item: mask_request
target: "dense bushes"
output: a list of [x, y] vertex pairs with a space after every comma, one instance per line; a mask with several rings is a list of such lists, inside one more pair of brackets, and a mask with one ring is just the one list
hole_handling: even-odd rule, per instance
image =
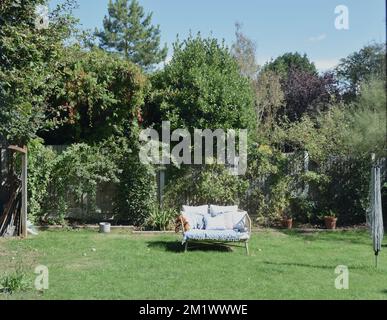
[[30, 150], [29, 162], [30, 164], [30, 177], [28, 186], [30, 195], [30, 215], [35, 221], [48, 222], [62, 222], [68, 212], [70, 199], [74, 199], [86, 212], [95, 212], [95, 198], [98, 185], [105, 182], [118, 182], [118, 169], [109, 156], [101, 151], [99, 146], [91, 146], [84, 144], [76, 144], [69, 146], [66, 150], [59, 154], [47, 147], [40, 145], [35, 141]]
[[137, 226], [142, 225], [145, 223], [149, 215], [156, 205], [157, 195], [156, 173], [154, 167], [140, 163], [137, 149], [130, 149], [127, 147], [118, 162], [121, 170], [117, 192], [115, 199], [115, 208], [114, 210], [116, 218], [120, 220]]
[[248, 186], [248, 182], [238, 176], [231, 175], [229, 171], [225, 166], [214, 163], [214, 164], [202, 166], [191, 166], [179, 174], [175, 177], [170, 178], [170, 182], [167, 186], [167, 191], [165, 195], [164, 204], [169, 207], [180, 210], [182, 205], [186, 204], [195, 205], [211, 204], [224, 205], [231, 205], [238, 204], [241, 198], [247, 190]]
[[76, 204], [86, 213], [90, 220], [96, 215], [96, 194], [99, 187], [106, 183], [116, 186], [116, 196], [112, 200], [115, 214], [114, 219], [139, 225], [144, 223], [156, 200], [156, 185], [153, 169], [139, 164], [138, 157], [127, 145], [126, 140], [122, 139], [116, 142], [110, 140], [93, 146], [82, 144], [74, 144], [70, 146], [61, 153], [57, 153], [50, 148], [42, 145], [37, 141], [33, 141], [30, 145], [29, 161], [30, 165], [29, 172], [29, 214], [31, 219], [38, 222], [48, 222], [63, 223], [65, 217], [67, 217], [70, 204]]
[[[257, 76], [254, 62], [250, 76], [238, 66], [249, 65], [236, 60], [225, 45], [212, 38], [191, 37], [175, 44], [172, 60], [162, 69], [147, 77], [139, 67], [116, 55], [91, 46], [86, 48], [75, 29], [71, 10], [62, 10], [73, 6], [71, 0], [52, 13], [48, 30], [37, 30], [34, 26], [33, 7], [46, 1], [30, 0], [22, 2], [3, 1], [0, 7], [0, 101], [0, 134], [10, 141], [21, 145], [29, 143], [29, 215], [36, 221], [62, 222], [68, 213], [70, 201], [77, 201], [89, 215], [96, 211], [95, 199], [99, 185], [107, 183], [117, 187], [113, 201], [114, 219], [137, 225], [147, 224], [152, 228], [166, 228], [177, 210], [184, 204], [198, 205], [208, 203], [223, 205], [238, 204], [268, 226], [284, 215], [293, 215], [299, 222], [315, 222], [328, 211], [335, 210], [342, 224], [362, 222], [367, 199], [370, 154], [374, 152], [380, 157], [386, 157], [385, 73], [380, 70], [385, 66], [384, 46], [369, 46], [343, 60], [335, 75], [349, 84], [345, 97], [332, 74], [319, 75], [313, 63], [306, 56], [288, 53], [267, 64]], [[156, 202], [155, 167], [140, 164], [138, 136], [142, 124], [159, 129], [162, 121], [171, 121], [171, 129], [249, 129], [249, 157], [247, 174], [243, 176], [230, 175], [227, 168], [216, 164], [169, 169], [169, 178], [162, 211]], [[66, 150], [58, 152], [43, 146], [43, 141], [31, 140], [38, 134], [46, 144], [70, 144]], [[306, 150], [309, 155], [309, 172], [302, 157]], [[251, 60], [251, 50], [246, 57]]]

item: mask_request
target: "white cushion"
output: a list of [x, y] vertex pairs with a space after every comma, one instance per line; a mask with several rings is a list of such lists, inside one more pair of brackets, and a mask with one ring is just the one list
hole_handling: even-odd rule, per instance
[[207, 216], [203, 219], [205, 219], [205, 226], [206, 230], [226, 230], [226, 220], [223, 214], [215, 217]]
[[204, 229], [204, 219], [203, 215], [199, 214], [191, 213], [187, 213], [183, 212], [183, 216], [187, 221], [191, 229], [195, 230], [196, 229]]
[[234, 228], [234, 219], [233, 217], [234, 213], [232, 212], [228, 212], [220, 216], [224, 216], [226, 230], [233, 230]]
[[183, 206], [183, 212], [189, 214], [199, 214], [204, 215], [208, 214], [208, 205], [203, 205], [205, 206]]
[[238, 210], [238, 206], [221, 206], [211, 205], [210, 208], [210, 214], [213, 216], [217, 216], [217, 215], [229, 212], [237, 212]]

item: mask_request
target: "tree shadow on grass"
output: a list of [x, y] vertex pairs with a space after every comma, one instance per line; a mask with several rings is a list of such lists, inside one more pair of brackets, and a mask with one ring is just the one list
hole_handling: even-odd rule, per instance
[[[317, 265], [305, 263], [293, 263], [287, 262], [281, 263], [265, 261], [262, 263], [269, 265], [281, 266], [294, 267], [314, 268], [322, 269], [335, 270], [335, 268], [338, 266], [336, 265]], [[365, 266], [352, 266], [348, 268], [358, 270], [364, 270], [369, 268]]]
[[387, 295], [387, 289], [385, 289], [381, 291], [383, 294]]
[[[170, 252], [179, 253], [184, 252], [184, 245], [181, 244], [181, 242], [173, 241], [149, 241], [147, 244], [148, 248], [155, 249], [159, 249]], [[188, 249], [189, 252], [194, 251], [207, 251], [228, 252], [232, 252], [232, 248], [225, 245], [198, 243], [193, 244], [189, 244]]]
[[330, 231], [307, 231], [307, 232], [292, 230], [280, 230], [280, 232], [288, 236], [289, 236], [312, 242], [314, 241], [335, 242], [343, 242], [353, 244], [368, 245], [370, 240], [365, 236], [366, 232], [362, 230], [356, 231], [348, 231], [344, 230]]

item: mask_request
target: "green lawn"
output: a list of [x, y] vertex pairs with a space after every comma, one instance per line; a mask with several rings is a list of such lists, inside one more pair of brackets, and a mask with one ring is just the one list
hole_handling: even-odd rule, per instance
[[[11, 296], [0, 294], [0, 299], [203, 299], [383, 299], [387, 299], [387, 250], [380, 256], [380, 269], [375, 269], [370, 237], [366, 232], [343, 232], [306, 235], [268, 231], [254, 234], [250, 244], [251, 256], [247, 257], [243, 248], [238, 248], [231, 252], [217, 248], [191, 251], [185, 254], [181, 250], [180, 237], [173, 235], [138, 235], [119, 233], [104, 235], [91, 231], [45, 231], [36, 237], [25, 240], [0, 240], [0, 275], [13, 271], [17, 267], [22, 268], [28, 275], [32, 287], [35, 266], [42, 264], [49, 268], [49, 289], [42, 294], [31, 290]], [[338, 265], [347, 265], [350, 272], [349, 290], [335, 290], [334, 282], [337, 275], [333, 272]]]

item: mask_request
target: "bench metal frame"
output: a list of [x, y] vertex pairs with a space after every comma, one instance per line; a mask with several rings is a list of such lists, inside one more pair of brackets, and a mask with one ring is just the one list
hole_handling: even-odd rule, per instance
[[[185, 242], [184, 247], [184, 253], [188, 252], [189, 244], [189, 243], [193, 243], [196, 245], [193, 247], [198, 247], [204, 245], [219, 245], [229, 247], [242, 247], [244, 246], [246, 251], [246, 255], [249, 256], [250, 255], [249, 248], [249, 239], [245, 239], [247, 240], [234, 241], [230, 241], [208, 240], [190, 240]], [[242, 210], [238, 210], [238, 212], [241, 212], [246, 213], [246, 219], [249, 237], [251, 237], [252, 224], [251, 219], [247, 212], [246, 212]], [[184, 229], [184, 223], [182, 218], [183, 212], [182, 212], [180, 217], [180, 221], [181, 229], [183, 237], [185, 232]], [[236, 244], [244, 244], [241, 246]]]

